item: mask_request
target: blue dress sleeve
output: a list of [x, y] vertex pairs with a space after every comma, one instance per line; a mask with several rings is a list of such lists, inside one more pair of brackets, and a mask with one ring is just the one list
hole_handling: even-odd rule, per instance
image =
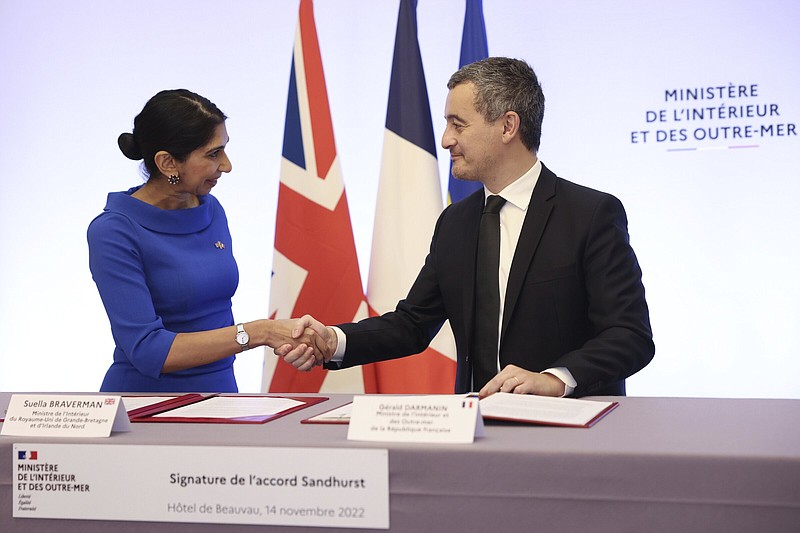
[[103, 213], [92, 221], [87, 232], [90, 270], [109, 318], [113, 337], [117, 346], [140, 373], [153, 378], [160, 376], [167, 355], [177, 333], [165, 329], [162, 319], [155, 311], [152, 295], [148, 286], [145, 266], [136, 235], [137, 229], [127, 217], [114, 213]]

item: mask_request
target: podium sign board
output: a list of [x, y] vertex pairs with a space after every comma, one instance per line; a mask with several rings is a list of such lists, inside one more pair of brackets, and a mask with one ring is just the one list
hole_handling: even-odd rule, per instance
[[13, 454], [13, 517], [18, 518], [40, 518], [277, 525], [389, 529], [388, 451], [384, 449], [350, 449], [182, 446], [159, 446], [15, 443]]

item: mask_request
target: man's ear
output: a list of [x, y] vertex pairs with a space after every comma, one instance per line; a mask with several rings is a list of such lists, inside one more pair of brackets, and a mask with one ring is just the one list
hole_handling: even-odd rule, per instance
[[515, 111], [508, 111], [499, 119], [502, 121], [503, 129], [503, 142], [507, 144], [513, 139], [519, 137], [520, 121], [520, 117]]
[[177, 162], [173, 156], [168, 152], [162, 150], [156, 153], [154, 157], [154, 161], [161, 174], [165, 176], [176, 175], [178, 174], [178, 167]]

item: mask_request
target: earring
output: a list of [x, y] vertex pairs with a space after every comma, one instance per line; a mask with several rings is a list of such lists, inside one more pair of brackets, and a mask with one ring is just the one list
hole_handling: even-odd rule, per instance
[[180, 181], [180, 177], [177, 175], [172, 175], [168, 176], [167, 180], [170, 185], [177, 185]]

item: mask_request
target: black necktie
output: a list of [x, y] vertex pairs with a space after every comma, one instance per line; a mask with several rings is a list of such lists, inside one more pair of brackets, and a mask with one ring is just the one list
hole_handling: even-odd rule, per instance
[[475, 301], [475, 335], [473, 363], [473, 391], [479, 390], [497, 373], [498, 341], [498, 324], [500, 308], [499, 280], [500, 229], [499, 212], [506, 199], [496, 195], [491, 195], [487, 199], [480, 223], [476, 264]]

